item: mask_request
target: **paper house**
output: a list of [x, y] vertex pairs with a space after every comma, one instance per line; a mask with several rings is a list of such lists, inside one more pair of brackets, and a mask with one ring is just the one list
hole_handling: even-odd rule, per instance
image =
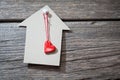
[[[35, 13], [33, 14], [29, 17], [19, 24], [19, 26], [25, 26], [27, 27], [26, 36], [25, 46], [24, 63], [38, 64], [47, 65], [59, 66], [60, 64], [61, 47], [62, 35], [62, 31], [65, 30], [70, 30], [56, 14], [47, 6], [44, 7]], [[44, 43], [46, 38], [45, 34], [46, 35], [45, 31], [44, 22], [43, 13], [43, 9], [47, 9], [49, 12], [50, 16], [49, 16], [50, 32], [50, 39], [55, 46], [56, 46], [57, 50], [54, 54], [52, 54], [48, 55], [44, 53]]]

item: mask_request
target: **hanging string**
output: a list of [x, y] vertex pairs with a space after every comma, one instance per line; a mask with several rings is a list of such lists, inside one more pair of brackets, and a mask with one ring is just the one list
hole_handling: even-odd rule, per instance
[[50, 29], [49, 22], [48, 18], [49, 20], [48, 15], [49, 13], [48, 12], [45, 8], [43, 11], [44, 20], [45, 28], [46, 36], [46, 40], [44, 44], [44, 52], [47, 54], [54, 52], [56, 49], [56, 47], [51, 43], [50, 38]]
[[48, 23], [48, 12], [44, 13], [43, 12], [45, 26], [46, 36], [46, 40], [48, 41], [50, 37], [49, 30], [50, 29]]

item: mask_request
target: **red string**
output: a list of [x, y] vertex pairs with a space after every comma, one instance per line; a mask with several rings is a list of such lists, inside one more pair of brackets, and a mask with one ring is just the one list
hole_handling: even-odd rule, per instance
[[46, 40], [49, 40], [49, 32], [48, 19], [48, 13], [43, 13], [45, 26], [46, 36]]

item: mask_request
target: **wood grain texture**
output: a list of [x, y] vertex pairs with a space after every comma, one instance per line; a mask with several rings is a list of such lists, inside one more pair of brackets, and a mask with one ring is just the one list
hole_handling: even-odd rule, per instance
[[109, 80], [120, 79], [120, 28], [120, 21], [117, 22], [113, 21], [105, 21], [103, 22], [66, 22], [66, 23], [71, 29], [71, 31], [65, 32], [63, 34], [62, 51], [61, 62], [61, 66], [59, 67], [46, 66], [29, 64], [29, 65], [23, 63], [23, 59], [25, 42], [25, 37], [26, 29], [17, 27], [17, 23], [1, 23], [0, 26], [0, 80], [51, 80]]
[[0, 20], [11, 19], [24, 19], [28, 17], [35, 12], [41, 8], [45, 5], [49, 5], [57, 14], [62, 19], [68, 20], [81, 19], [120, 19], [120, 0], [91, 0], [93, 1], [89, 0], [0, 0]]

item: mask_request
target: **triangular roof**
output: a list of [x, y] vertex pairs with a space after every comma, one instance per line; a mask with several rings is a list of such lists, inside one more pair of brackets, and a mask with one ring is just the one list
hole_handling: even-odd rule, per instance
[[[59, 27], [63, 30], [70, 30], [66, 24], [54, 13], [52, 9], [51, 10], [49, 6], [48, 8], [47, 4], [46, 6], [39, 10], [29, 17], [19, 24], [18, 26], [24, 26], [28, 27], [34, 25], [35, 27], [37, 21], [38, 23], [38, 20], [40, 24], [39, 25], [43, 22], [41, 22], [39, 21], [41, 17], [42, 20], [43, 16], [42, 13], [43, 15], [43, 9], [47, 9], [49, 12], [51, 17], [51, 21], [55, 21], [53, 22], [56, 23], [56, 27]], [[61, 25], [63, 26], [58, 26]]]

